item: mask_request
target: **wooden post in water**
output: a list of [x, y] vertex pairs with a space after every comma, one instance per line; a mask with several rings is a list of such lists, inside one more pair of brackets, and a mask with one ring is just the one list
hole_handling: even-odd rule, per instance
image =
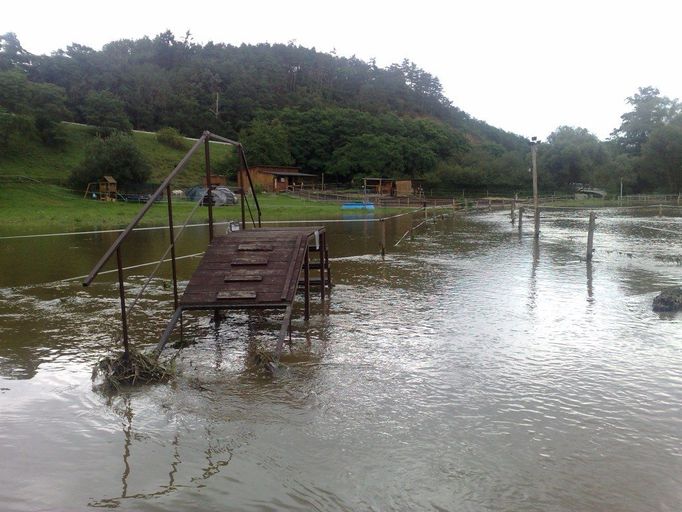
[[511, 210], [510, 215], [511, 223], [514, 224], [515, 222], [515, 202], [513, 199], [511, 202]]
[[381, 231], [381, 252], [382, 260], [385, 256], [386, 236], [386, 230], [385, 219], [381, 218], [383, 219], [380, 219]]
[[124, 355], [123, 357], [126, 362], [129, 357], [129, 342], [127, 320], [127, 314], [125, 302], [125, 296], [123, 276], [123, 268], [120, 244], [116, 249], [116, 255], [118, 275], [119, 293], [121, 312], [123, 337]]
[[590, 212], [589, 220], [588, 235], [587, 246], [586, 261], [589, 262], [592, 260], [593, 248], [593, 239], [595, 224], [595, 220], [596, 216], [594, 212]]
[[524, 207], [519, 207], [519, 219], [518, 228], [520, 234], [522, 231], [523, 216], [524, 212]]
[[658, 215], [658, 217], [662, 217], [662, 206], [663, 205], [659, 204]]

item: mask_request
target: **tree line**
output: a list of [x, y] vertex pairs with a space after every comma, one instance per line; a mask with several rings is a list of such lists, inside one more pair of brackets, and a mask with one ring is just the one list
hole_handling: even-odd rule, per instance
[[[381, 69], [375, 62], [342, 57], [291, 44], [228, 45], [221, 43], [196, 44], [189, 32], [179, 39], [170, 30], [154, 37], [109, 42], [100, 51], [75, 43], [48, 55], [33, 55], [23, 49], [15, 33], [0, 35], [0, 147], [10, 150], [16, 134], [38, 137], [44, 144], [59, 145], [62, 139], [59, 121], [66, 120], [92, 124], [100, 138], [134, 129], [154, 131], [170, 126], [187, 136], [196, 136], [206, 129], [243, 141], [251, 164], [295, 165], [343, 184], [363, 176], [414, 177], [424, 178], [431, 189], [445, 193], [458, 190], [528, 191], [529, 143], [525, 138], [491, 126], [466, 114], [445, 97], [439, 79], [407, 60]], [[657, 88], [644, 87], [628, 100], [631, 107], [608, 141], [602, 141], [583, 128], [560, 126], [539, 148], [541, 187], [547, 190], [567, 190], [571, 183], [587, 182], [613, 190], [622, 177], [630, 191], [669, 190], [679, 192], [682, 125], [678, 101], [661, 96]]]

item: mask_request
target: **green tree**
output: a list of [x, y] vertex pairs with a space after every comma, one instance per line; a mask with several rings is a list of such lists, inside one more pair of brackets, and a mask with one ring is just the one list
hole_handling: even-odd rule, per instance
[[651, 133], [657, 128], [667, 123], [682, 111], [677, 99], [671, 99], [660, 95], [660, 91], [654, 87], [640, 87], [635, 95], [625, 100], [634, 108], [621, 116], [622, 122], [620, 127], [614, 130], [611, 134], [623, 150], [632, 155], [637, 156], [641, 154], [642, 145], [646, 143]]
[[641, 166], [647, 176], [651, 176], [653, 182], [660, 188], [662, 184], [666, 185], [669, 191], [676, 193], [682, 192], [682, 116], [679, 121], [658, 127], [651, 133], [647, 142], [643, 145]]
[[19, 68], [27, 66], [31, 61], [33, 56], [23, 48], [16, 34], [11, 31], [0, 36], [0, 70], [6, 70]]
[[263, 120], [256, 120], [246, 129], [240, 133], [240, 139], [245, 149], [250, 165], [292, 165], [294, 161], [289, 148], [287, 131], [283, 125], [277, 120], [268, 122]]
[[401, 141], [395, 137], [385, 135], [365, 134], [353, 138], [345, 145], [335, 150], [327, 167], [327, 173], [339, 179], [347, 179], [355, 176], [364, 177], [399, 177], [404, 175], [405, 166]]
[[64, 89], [53, 84], [45, 83], [32, 84], [31, 92], [31, 104], [34, 111], [35, 126], [42, 141], [48, 145], [59, 145], [64, 143], [65, 139], [64, 133], [60, 121], [70, 118], [70, 114], [66, 107], [66, 95]]
[[538, 167], [547, 174], [555, 188], [565, 189], [572, 183], [593, 183], [595, 170], [606, 162], [608, 155], [597, 137], [584, 128], [577, 128], [565, 126], [561, 126], [548, 136], [547, 143], [542, 145], [538, 155]]
[[69, 181], [70, 185], [74, 188], [81, 189], [89, 183], [97, 180], [101, 177], [107, 175], [113, 176], [120, 186], [139, 184], [144, 183], [151, 175], [150, 167], [140, 151], [136, 146], [131, 136], [121, 133], [117, 133], [105, 138], [96, 138], [87, 149], [84, 159], [72, 172]]
[[106, 91], [101, 91], [97, 92], [90, 92], [86, 98], [83, 110], [84, 118], [87, 123], [96, 127], [98, 132], [103, 135], [107, 135], [115, 131], [129, 132], [132, 128], [129, 120], [125, 112], [123, 102], [110, 92]]

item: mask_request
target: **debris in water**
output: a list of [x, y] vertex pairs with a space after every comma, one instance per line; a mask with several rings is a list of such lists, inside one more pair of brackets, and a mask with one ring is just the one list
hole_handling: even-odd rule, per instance
[[268, 351], [259, 345], [257, 344], [251, 344], [248, 349], [247, 354], [247, 367], [254, 370], [260, 371], [265, 370], [273, 374], [275, 374], [279, 366], [279, 364], [272, 352]]
[[101, 385], [112, 390], [117, 390], [124, 386], [133, 386], [137, 384], [148, 384], [166, 382], [175, 375], [174, 357], [166, 362], [159, 362], [156, 353], [147, 354], [131, 349], [127, 356], [124, 352], [108, 355], [98, 362], [94, 368], [92, 376], [93, 381], [101, 377]]

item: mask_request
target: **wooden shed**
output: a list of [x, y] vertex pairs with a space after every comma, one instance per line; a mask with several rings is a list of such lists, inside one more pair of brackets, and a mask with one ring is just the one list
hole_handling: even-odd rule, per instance
[[379, 177], [381, 178], [363, 178], [363, 183], [364, 189], [368, 194], [388, 195], [392, 196], [395, 195], [395, 180], [393, 179]]
[[413, 196], [414, 192], [412, 180], [407, 179], [403, 180], [395, 180], [395, 195], [400, 197], [404, 197]]
[[399, 197], [407, 197], [415, 195], [420, 195], [422, 188], [420, 183], [424, 180], [414, 179], [373, 178], [364, 178], [363, 181], [365, 191], [370, 194]]
[[99, 182], [99, 196], [100, 200], [107, 201], [116, 201], [117, 193], [117, 181], [111, 176], [107, 175], [100, 178]]
[[[317, 180], [317, 176], [313, 174], [302, 173], [298, 167], [280, 166], [257, 166], [249, 167], [252, 182], [255, 187], [259, 187], [261, 191], [274, 192], [283, 192], [292, 189], [302, 188], [306, 185], [314, 184]], [[239, 174], [239, 186], [244, 188], [246, 193], [250, 190], [248, 179], [244, 170], [241, 170]]]

